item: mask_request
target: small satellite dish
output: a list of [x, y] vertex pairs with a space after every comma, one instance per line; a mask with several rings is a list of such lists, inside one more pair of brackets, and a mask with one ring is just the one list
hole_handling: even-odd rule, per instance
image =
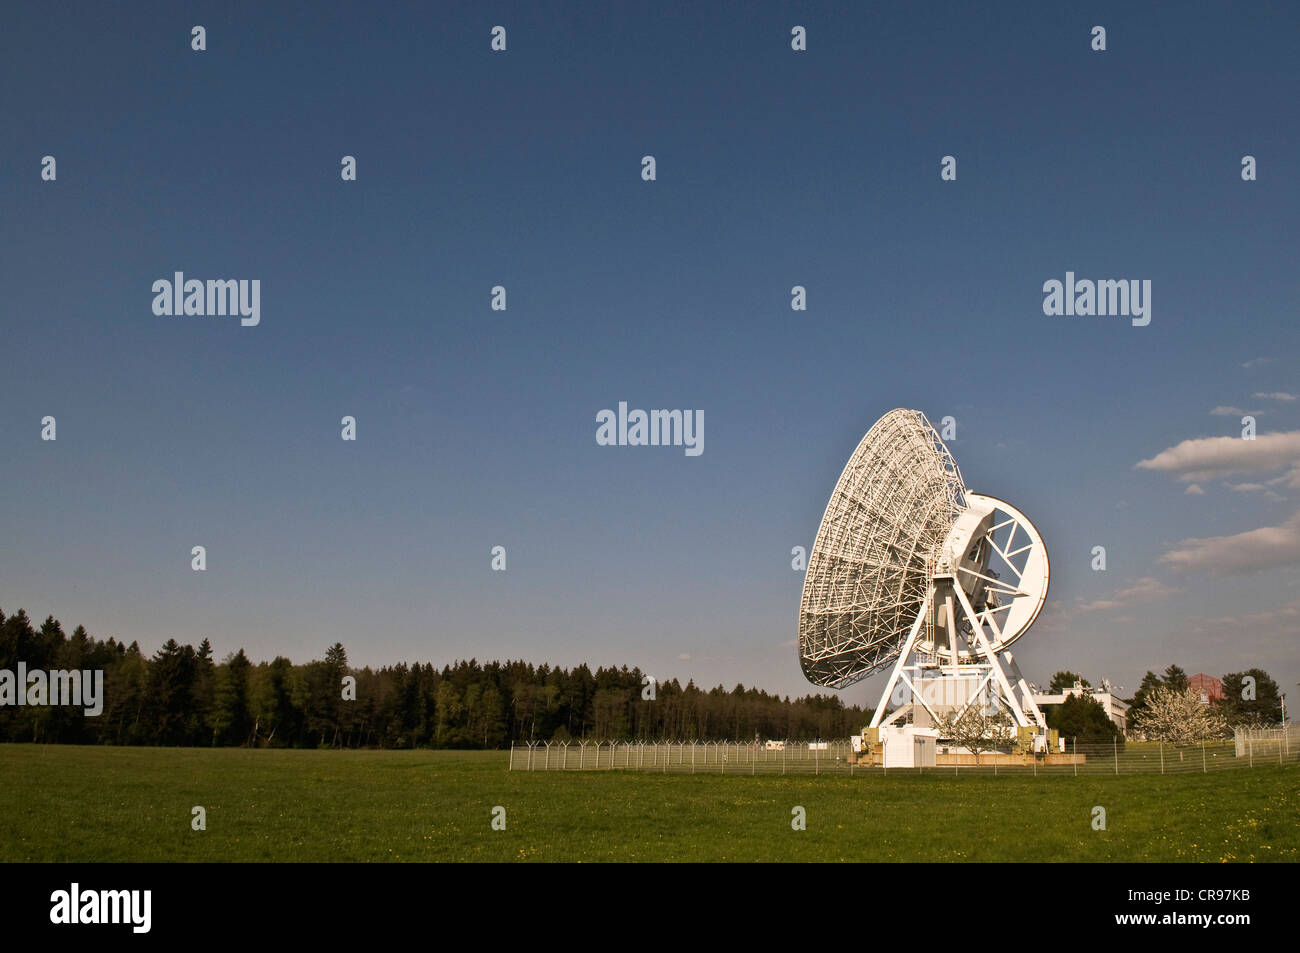
[[872, 426], [851, 456], [828, 503], [809, 559], [800, 606], [798, 644], [802, 671], [813, 684], [840, 689], [894, 664], [871, 724], [878, 727], [890, 702], [903, 702], [884, 724], [906, 717], [927, 725], [941, 723], [980, 699], [1004, 702], [1017, 725], [1045, 730], [1045, 721], [1007, 648], [1028, 630], [1044, 605], [1050, 568], [1042, 538], [1023, 513], [1002, 500], [967, 491], [954, 458], [922, 412], [895, 408]]

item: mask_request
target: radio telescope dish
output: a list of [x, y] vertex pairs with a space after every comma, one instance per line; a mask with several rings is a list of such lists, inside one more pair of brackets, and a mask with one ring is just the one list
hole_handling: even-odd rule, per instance
[[[808, 563], [799, 613], [798, 642], [801, 666], [807, 678], [817, 685], [842, 689], [893, 664], [893, 671], [871, 724], [877, 726], [896, 688], [904, 682], [912, 699], [889, 720], [908, 714], [928, 725], [964, 711], [978, 697], [1004, 700], [1019, 726], [1046, 725], [1007, 649], [1028, 630], [1044, 605], [1050, 568], [1042, 538], [1029, 520], [1009, 503], [966, 490], [959, 468], [937, 432], [919, 410], [894, 409], [872, 425], [848, 461], [827, 505]], [[946, 700], [926, 699], [920, 691], [924, 681], [939, 686]], [[1006, 670], [1011, 670], [1022, 697], [1017, 698]]]

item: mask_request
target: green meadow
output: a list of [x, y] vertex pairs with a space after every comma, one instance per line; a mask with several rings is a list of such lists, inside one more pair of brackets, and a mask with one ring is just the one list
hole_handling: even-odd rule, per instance
[[[0, 861], [270, 861], [1205, 861], [1295, 861], [1300, 858], [1300, 770], [1292, 766], [1175, 775], [998, 777], [903, 773], [832, 776], [665, 775], [622, 772], [508, 772], [505, 752], [261, 750], [0, 745]], [[193, 807], [206, 810], [206, 830], [192, 830]], [[791, 829], [796, 806], [806, 813], [806, 830]], [[1105, 808], [1106, 830], [1093, 830], [1096, 807]], [[504, 807], [505, 830], [492, 829], [493, 811]]]

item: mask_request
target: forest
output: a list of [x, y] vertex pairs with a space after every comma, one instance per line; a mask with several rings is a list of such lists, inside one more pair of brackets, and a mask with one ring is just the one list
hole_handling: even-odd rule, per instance
[[20, 659], [30, 671], [104, 671], [103, 713], [89, 718], [80, 707], [0, 706], [0, 741], [123, 745], [426, 748], [500, 748], [532, 740], [807, 740], [844, 737], [864, 726], [871, 711], [843, 705], [837, 695], [782, 697], [742, 685], [705, 689], [673, 679], [650, 684], [638, 668], [577, 666], [570, 669], [521, 661], [461, 661], [445, 666], [403, 662], [375, 669], [350, 667], [343, 644], [332, 644], [320, 659], [297, 664], [285, 657], [253, 662], [241, 648], [218, 662], [207, 638], [196, 647], [170, 639], [151, 655], [144, 654], [136, 642], [92, 638], [81, 625], [69, 635], [52, 615], [37, 628], [22, 609], [7, 617], [0, 610], [0, 670], [15, 670]]

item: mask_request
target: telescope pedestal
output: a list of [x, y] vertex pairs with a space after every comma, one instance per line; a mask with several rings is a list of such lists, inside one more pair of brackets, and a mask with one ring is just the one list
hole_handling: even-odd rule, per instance
[[[990, 612], [978, 613], [952, 575], [937, 575], [920, 608], [874, 712], [869, 727], [878, 729], [907, 722], [919, 729], [939, 729], [951, 719], [959, 718], [976, 703], [988, 710], [1005, 709], [1018, 728], [1034, 728], [1036, 734], [1047, 732], [1046, 722], [1009, 651], [995, 653], [984, 630]], [[948, 632], [952, 645], [919, 651], [918, 643], [932, 605], [949, 605]], [[956, 644], [958, 627], [950, 609], [954, 602], [959, 606], [970, 631], [963, 632], [968, 648], [960, 649]], [[898, 707], [886, 717], [886, 711], [891, 703]]]

